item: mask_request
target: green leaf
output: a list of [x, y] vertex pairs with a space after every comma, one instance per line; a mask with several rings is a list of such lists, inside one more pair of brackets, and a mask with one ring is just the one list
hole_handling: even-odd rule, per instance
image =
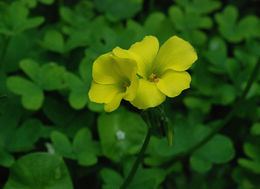
[[242, 19], [241, 20], [238, 27], [239, 27], [239, 29], [243, 34], [245, 38], [258, 37], [260, 37], [260, 35], [258, 31], [259, 31], [260, 27], [260, 22], [258, 17], [256, 16], [251, 15], [247, 16]]
[[14, 93], [22, 96], [22, 103], [25, 108], [31, 110], [38, 110], [42, 105], [44, 99], [44, 95], [42, 90], [36, 85], [30, 81], [28, 81], [28, 80], [18, 76], [13, 76], [8, 78], [7, 83], [8, 88]]
[[260, 174], [260, 162], [250, 160], [242, 158], [239, 158], [238, 161], [239, 165], [247, 169], [248, 169], [257, 174]]
[[27, 7], [26, 8], [24, 4], [21, 0], [20, 2], [17, 1], [10, 4], [11, 5], [5, 4], [1, 4], [0, 23], [1, 21], [0, 28], [0, 33], [11, 36], [16, 35], [23, 32], [24, 31], [38, 26], [43, 23], [44, 19], [45, 18], [41, 17], [28, 18], [29, 14], [29, 11]]
[[213, 0], [175, 0], [178, 4], [184, 7], [187, 11], [192, 12], [196, 12], [202, 14], [207, 14], [221, 7], [221, 2]]
[[149, 15], [144, 24], [144, 29], [146, 33], [146, 34], [153, 35], [157, 36], [160, 42], [161, 43], [165, 42], [167, 39], [171, 37], [174, 32], [175, 34], [174, 28], [170, 21], [164, 14], [160, 12], [156, 12]]
[[244, 143], [243, 148], [244, 151], [246, 155], [254, 160], [259, 161], [260, 163], [260, 150], [258, 146], [250, 143]]
[[190, 162], [192, 169], [200, 173], [204, 173], [209, 171], [212, 167], [212, 163], [211, 162], [200, 158], [201, 157], [197, 157], [193, 155], [190, 158]]
[[259, 19], [255, 16], [247, 16], [242, 19], [238, 22], [238, 19], [239, 13], [236, 7], [229, 5], [230, 6], [226, 6], [222, 13], [218, 13], [214, 16], [219, 26], [219, 28], [218, 28], [220, 32], [223, 36], [225, 38], [230, 42], [236, 43], [241, 41], [245, 38], [259, 37], [260, 35], [258, 31], [260, 27], [260, 23]]
[[184, 103], [188, 108], [192, 109], [196, 109], [205, 113], [208, 113], [210, 111], [211, 107], [211, 103], [207, 101], [205, 102], [202, 98], [190, 97], [185, 97], [184, 99]]
[[208, 49], [205, 53], [205, 56], [210, 63], [214, 66], [212, 71], [217, 71], [217, 73], [225, 73], [226, 71], [226, 66], [227, 52], [227, 48], [226, 43], [222, 39], [218, 37], [215, 37], [211, 39], [209, 43]]
[[75, 113], [68, 105], [57, 101], [56, 99], [52, 98], [46, 98], [43, 108], [43, 111], [47, 118], [53, 122], [56, 126], [61, 127], [68, 127], [68, 126], [71, 122], [73, 119], [75, 115]]
[[[137, 171], [132, 181], [127, 188], [132, 189], [157, 189], [160, 184], [165, 180], [166, 173], [164, 170], [157, 168], [149, 168], [143, 169], [145, 168], [140, 167]], [[123, 179], [121, 175], [112, 169], [105, 168], [101, 170], [100, 174], [105, 183], [102, 187], [104, 189], [114, 189], [118, 188], [119, 189], [120, 187], [123, 183]]]
[[175, 6], [171, 6], [169, 10], [169, 15], [170, 19], [178, 31], [180, 31], [180, 36], [185, 39], [192, 42], [192, 44], [203, 45], [206, 41], [206, 34], [198, 29], [210, 29], [212, 26], [212, 21], [210, 17], [202, 16], [199, 14], [195, 12], [185, 12], [179, 7]]
[[88, 105], [88, 109], [94, 112], [104, 112], [104, 104], [95, 103], [90, 101], [89, 102], [87, 105]]
[[[29, 37], [23, 33], [19, 34], [10, 38], [9, 37], [9, 42], [7, 46], [7, 50], [4, 59], [5, 64], [9, 66], [5, 66], [5, 71], [9, 73], [10, 72], [18, 71], [19, 69], [19, 63], [21, 59], [28, 57], [28, 53], [31, 52], [31, 46], [33, 42], [32, 42]], [[16, 50], [19, 49], [19, 51]]]
[[64, 39], [62, 35], [59, 31], [53, 30], [48, 30], [44, 37], [44, 39], [42, 43], [41, 41], [41, 45], [48, 50], [59, 53], [64, 53], [65, 48]]
[[65, 68], [62, 66], [60, 66], [55, 63], [47, 63], [49, 64], [45, 64], [41, 67], [40, 74], [39, 78], [40, 77], [38, 85], [41, 86], [42, 89], [50, 91], [51, 90], [55, 90], [63, 88], [65, 84], [64, 77], [65, 72]]
[[260, 135], [260, 123], [255, 123], [251, 128], [250, 132], [251, 132], [252, 135]]
[[149, 168], [143, 169], [145, 168], [139, 168], [132, 182], [130, 183], [129, 188], [132, 189], [157, 189], [160, 184], [165, 180], [166, 174], [165, 170], [158, 168]]
[[57, 189], [63, 188], [64, 189], [73, 189], [73, 187], [68, 170], [64, 162], [60, 157], [46, 153], [32, 153], [22, 157], [11, 167], [10, 171], [10, 175], [8, 180], [4, 188], [5, 189], [19, 189], [23, 188], [26, 189]]
[[100, 171], [100, 175], [102, 179], [105, 183], [102, 187], [103, 188], [116, 188], [122, 185], [123, 183], [123, 179], [121, 175], [119, 173], [112, 169], [108, 168], [105, 168]]
[[96, 164], [98, 160], [96, 156], [100, 154], [100, 147], [98, 143], [92, 140], [92, 135], [89, 129], [85, 128], [81, 128], [83, 129], [79, 130], [75, 137], [73, 141], [73, 149], [76, 155], [79, 164], [84, 166], [88, 166]]
[[28, 119], [17, 129], [13, 132], [12, 136], [9, 137], [6, 142], [6, 149], [10, 152], [19, 152], [28, 151], [34, 148], [34, 145], [38, 140], [41, 136], [41, 132], [43, 128], [43, 126], [41, 122], [39, 120], [35, 119]]
[[71, 73], [66, 73], [64, 77], [65, 80], [71, 91], [69, 96], [69, 100], [70, 104], [73, 108], [78, 110], [84, 108], [86, 105], [88, 101], [88, 97], [89, 85], [86, 85], [80, 78], [75, 75]]
[[39, 63], [37, 63], [33, 60], [29, 59], [25, 59], [20, 62], [20, 66], [24, 73], [26, 73], [26, 74], [31, 80], [35, 81], [39, 81], [39, 76], [40, 68], [38, 64]]
[[119, 1], [115, 0], [94, 0], [94, 3], [97, 9], [102, 12], [105, 12], [108, 19], [109, 19], [112, 21], [118, 21], [123, 19], [130, 18], [134, 16], [141, 10], [143, 2], [143, 0], [123, 0]]
[[15, 161], [14, 157], [10, 154], [4, 150], [2, 149], [0, 149], [0, 166], [8, 167], [12, 167], [11, 166]]
[[224, 84], [220, 85], [215, 91], [215, 95], [214, 93], [215, 99], [214, 98], [213, 103], [215, 102], [217, 104], [227, 105], [233, 103], [235, 99], [237, 94], [236, 91], [235, 87], [232, 85], [227, 84]]
[[18, 98], [13, 97], [5, 103], [0, 103], [0, 105], [2, 106], [1, 109], [5, 110], [0, 113], [0, 149], [4, 149], [4, 146], [6, 146], [6, 142], [13, 134], [15, 130], [19, 123], [23, 113], [23, 109]]
[[100, 139], [102, 150], [104, 155], [112, 160], [117, 161], [124, 156], [129, 154], [133, 154], [137, 153], [140, 149], [147, 131], [147, 128], [145, 123], [139, 115], [128, 111], [124, 109], [119, 109], [119, 110], [110, 114], [102, 114], [98, 119], [98, 131]]
[[58, 154], [63, 156], [69, 158], [75, 159], [72, 148], [72, 145], [67, 137], [67, 136], [62, 133], [57, 131], [53, 131], [50, 137], [53, 144], [54, 148], [57, 153]]
[[235, 154], [235, 150], [233, 144], [233, 142], [227, 137], [223, 135], [218, 134], [216, 135], [204, 145], [195, 152], [194, 153], [195, 156], [206, 160], [207, 161], [218, 164], [225, 163], [233, 159]]

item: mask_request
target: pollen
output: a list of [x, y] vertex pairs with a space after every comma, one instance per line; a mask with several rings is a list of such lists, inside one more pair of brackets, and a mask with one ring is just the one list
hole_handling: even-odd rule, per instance
[[159, 78], [153, 73], [149, 76], [150, 81], [152, 81], [156, 83], [159, 82]]

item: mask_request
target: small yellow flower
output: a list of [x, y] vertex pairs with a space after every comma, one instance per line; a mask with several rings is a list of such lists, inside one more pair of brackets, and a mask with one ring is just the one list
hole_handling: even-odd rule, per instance
[[138, 86], [138, 79], [136, 75], [137, 69], [137, 65], [134, 59], [123, 58], [116, 56], [113, 52], [109, 52], [109, 53], [102, 55], [94, 62], [93, 66], [92, 75], [93, 79], [89, 93], [89, 97], [92, 102], [100, 103], [104, 103], [104, 107], [105, 111], [109, 112], [113, 111], [118, 108], [122, 99], [130, 101], [134, 99], [135, 97]]
[[131, 102], [134, 106], [140, 109], [145, 109], [157, 106], [165, 100], [166, 96], [170, 97], [174, 97], [179, 95], [182, 91], [190, 87], [191, 78], [188, 72], [185, 71], [197, 60], [197, 55], [193, 47], [186, 41], [176, 36], [174, 36], [169, 39], [159, 48], [159, 43], [156, 37], [152, 36], [146, 36], [143, 40], [132, 45], [129, 50], [125, 50], [120, 48], [114, 48], [113, 53], [118, 57], [130, 59], [134, 59], [137, 63], [138, 68], [137, 73], [141, 78], [139, 81], [139, 85], [136, 96]]

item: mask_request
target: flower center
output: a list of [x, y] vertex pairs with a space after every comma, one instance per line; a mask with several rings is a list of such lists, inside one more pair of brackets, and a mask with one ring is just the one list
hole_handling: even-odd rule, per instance
[[159, 82], [159, 78], [153, 73], [149, 76], [149, 80], [155, 82], [155, 83]]
[[124, 87], [126, 88], [129, 87], [129, 83], [124, 83]]

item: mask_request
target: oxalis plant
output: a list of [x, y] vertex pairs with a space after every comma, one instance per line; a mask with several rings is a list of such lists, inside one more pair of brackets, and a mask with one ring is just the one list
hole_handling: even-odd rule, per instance
[[82, 1], [68, 0], [0, 0], [0, 188], [7, 189], [124, 189], [234, 189], [260, 189], [260, 137], [260, 26], [258, 1], [232, 0], [225, 1], [215, 0], [87, 0]]

